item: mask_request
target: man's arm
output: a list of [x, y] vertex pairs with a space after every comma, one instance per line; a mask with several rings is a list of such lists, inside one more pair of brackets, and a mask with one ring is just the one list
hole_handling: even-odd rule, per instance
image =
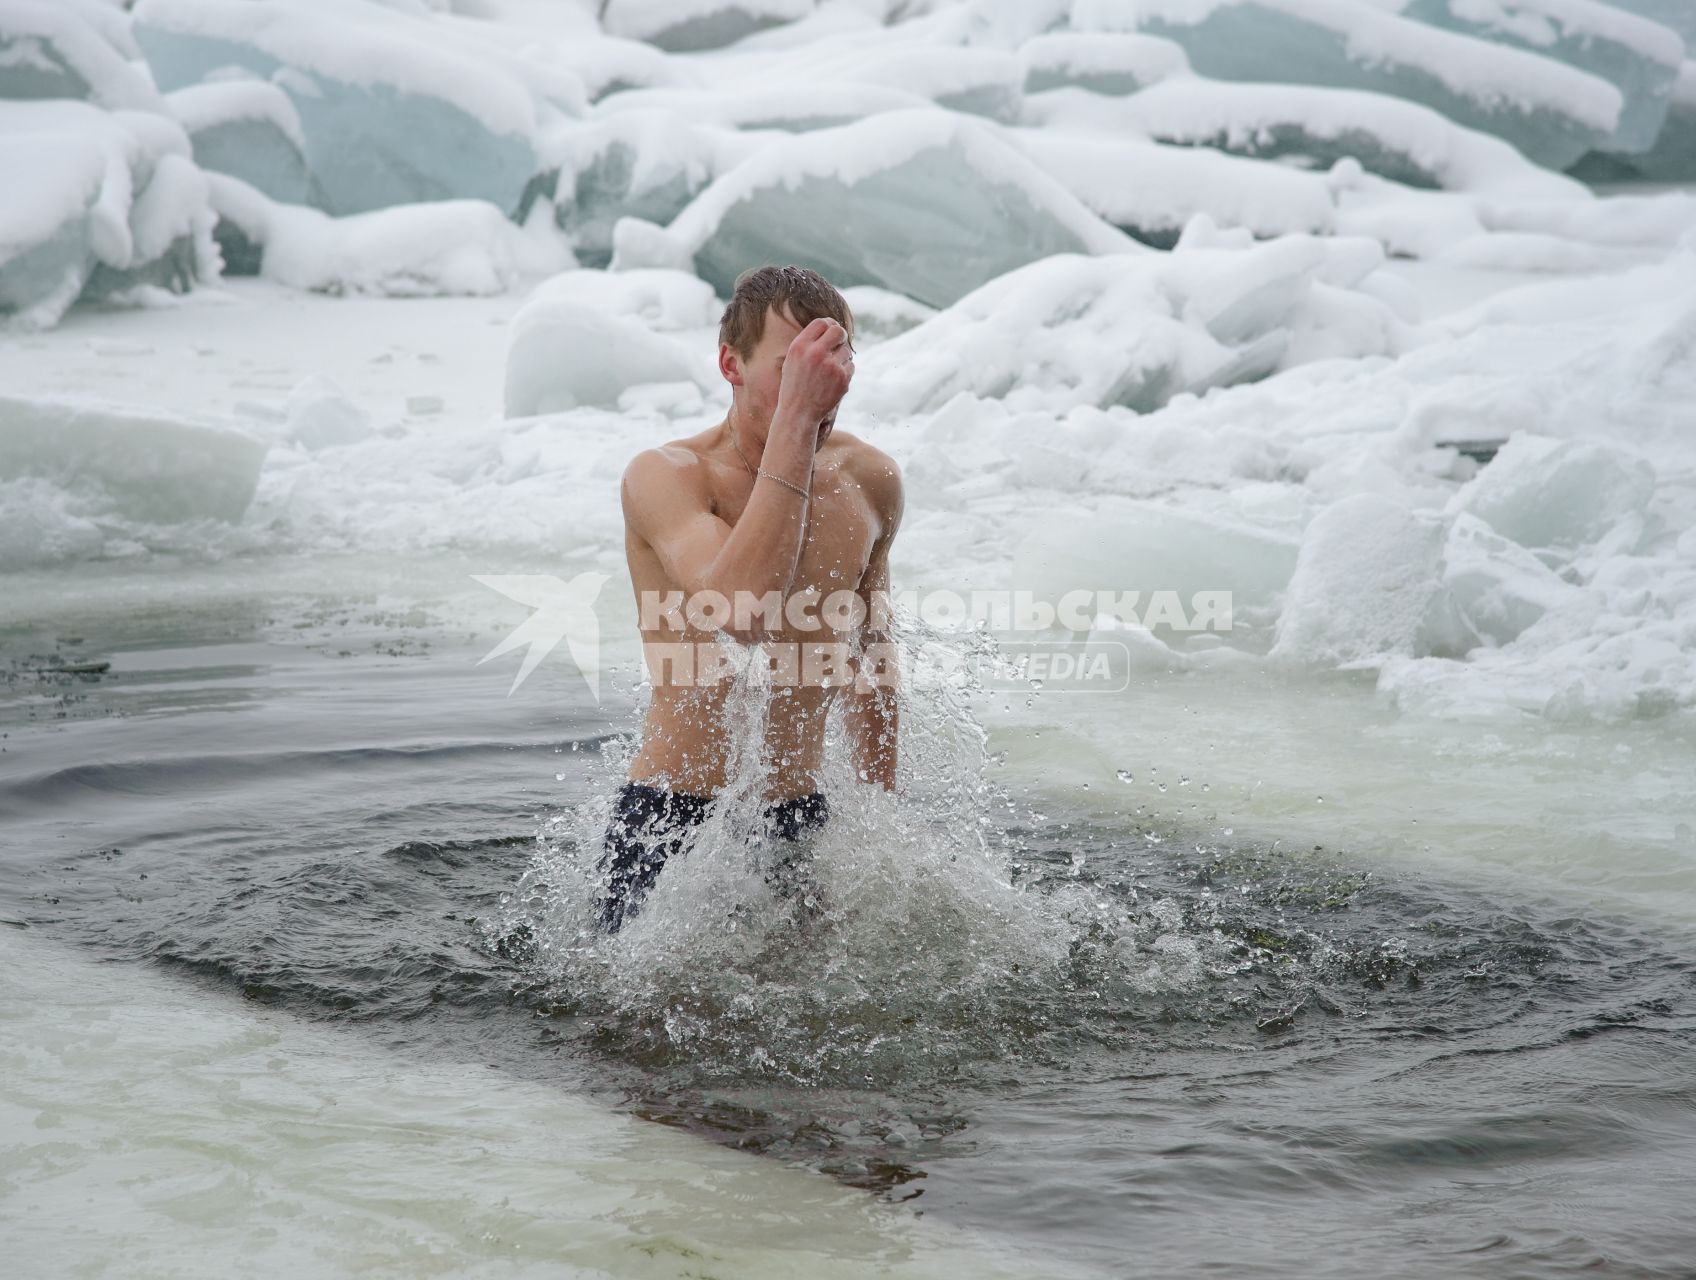
[[[704, 591], [717, 592], [733, 605], [741, 591], [759, 597], [771, 591], [787, 594], [797, 570], [807, 530], [807, 503], [803, 494], [810, 489], [818, 424], [843, 397], [853, 373], [845, 333], [833, 320], [814, 320], [793, 341], [786, 359], [778, 407], [770, 425], [760, 471], [773, 473], [757, 477], [746, 508], [734, 528], [712, 513], [704, 465], [696, 458], [658, 449], [641, 452], [628, 466], [620, 488], [626, 525], [651, 547], [686, 599]], [[747, 633], [727, 627], [738, 641], [759, 640], [761, 628], [757, 619]]]
[[845, 695], [844, 716], [853, 766], [860, 779], [892, 791], [896, 788], [899, 717], [899, 664], [888, 624], [890, 582], [889, 553], [903, 510], [903, 488], [898, 468], [884, 455], [877, 451], [869, 466], [865, 486], [882, 518], [882, 530], [872, 550], [859, 592], [867, 611], [858, 637], [865, 656], [859, 664], [859, 677]]

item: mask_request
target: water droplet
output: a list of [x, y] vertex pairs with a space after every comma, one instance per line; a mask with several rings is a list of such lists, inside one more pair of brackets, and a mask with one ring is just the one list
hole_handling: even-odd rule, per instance
[[1202, 792], [1206, 792], [1210, 791], [1210, 784], [1203, 783], [1201, 787]]
[[1116, 772], [1116, 776], [1119, 781], [1124, 784], [1130, 784], [1134, 783], [1134, 777], [1130, 770], [1125, 769], [1121, 769]]
[[1081, 785], [1081, 789], [1086, 791], [1090, 789], [1090, 784], [1087, 782], [1083, 782]]
[[830, 569], [828, 576], [832, 579], [838, 579], [840, 575], [839, 571], [835, 569]]
[[1316, 798], [1316, 803], [1323, 804], [1324, 802], [1324, 796], [1320, 796]]
[[1190, 783], [1190, 779], [1184, 775], [1180, 775], [1179, 784], [1180, 787], [1187, 787]]
[[1162, 782], [1158, 784], [1158, 790], [1162, 793], [1166, 793], [1168, 789], [1167, 784]]
[[561, 782], [565, 781], [565, 773], [555, 773], [555, 782]]

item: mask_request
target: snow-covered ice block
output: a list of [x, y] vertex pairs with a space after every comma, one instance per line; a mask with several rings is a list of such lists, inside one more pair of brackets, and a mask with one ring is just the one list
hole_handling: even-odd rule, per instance
[[1059, 411], [1079, 405], [1123, 405], [1142, 412], [1155, 410], [1176, 394], [1271, 372], [1283, 352], [1282, 339], [1250, 352], [1247, 366], [1237, 352], [1174, 315], [1171, 302], [1162, 295], [1158, 264], [1135, 258], [1097, 259], [1070, 254], [1053, 256], [1008, 273], [979, 288], [928, 322], [866, 353], [862, 361], [865, 390], [856, 396], [862, 410], [895, 416], [935, 411], [961, 392], [982, 399], [1006, 399], [1012, 408]]
[[1578, 171], [1601, 179], [1638, 178], [1662, 182], [1696, 182], [1696, 59], [1684, 62], [1673, 89], [1665, 122], [1653, 146], [1640, 155], [1587, 157]]
[[57, 8], [73, 11], [127, 61], [140, 62], [143, 57], [134, 41], [128, 7], [124, 0], [57, 0]]
[[1600, 441], [1573, 441], [1521, 433], [1510, 438], [1492, 462], [1452, 499], [1452, 510], [1480, 518], [1496, 533], [1528, 549], [1575, 549], [1604, 543], [1616, 551], [1633, 550], [1644, 532], [1643, 518], [1656, 486], [1655, 470], [1648, 461], [1628, 451]]
[[1536, 231], [1499, 231], [1449, 243], [1430, 255], [1431, 260], [1450, 266], [1498, 272], [1571, 274], [1578, 275], [1620, 271], [1660, 259], [1665, 251], [1584, 243]]
[[1440, 570], [1443, 542], [1441, 522], [1419, 514], [1397, 499], [1374, 493], [1361, 493], [1342, 499], [1323, 510], [1309, 523], [1277, 624], [1273, 656], [1298, 661], [1331, 664], [1364, 663], [1394, 655], [1416, 656], [1430, 651], [1433, 625], [1441, 625], [1442, 589]]
[[918, 109], [933, 105], [931, 100], [905, 88], [851, 82], [808, 84], [782, 81], [750, 88], [704, 89], [666, 88], [632, 90], [613, 94], [598, 102], [595, 114], [603, 119], [630, 112], [666, 116], [697, 126], [710, 124], [732, 129], [801, 132], [843, 126], [888, 111]]
[[369, 414], [352, 400], [342, 388], [332, 380], [321, 375], [312, 375], [295, 386], [290, 393], [286, 407], [285, 433], [288, 440], [310, 451], [356, 443], [371, 436], [374, 429]]
[[1671, 29], [1683, 39], [1689, 52], [1696, 53], [1696, 8], [1686, 0], [1606, 0], [1610, 6], [1642, 17]]
[[58, 398], [26, 399], [0, 395], [0, 481], [36, 477], [62, 487], [97, 491], [118, 515], [155, 523], [180, 523], [197, 519], [239, 520], [254, 496], [266, 443], [239, 429], [145, 413], [92, 401]]
[[588, 38], [578, 37], [551, 43], [550, 52], [560, 65], [576, 73], [590, 102], [626, 91], [669, 87], [684, 88], [693, 86], [695, 80], [680, 60], [672, 58], [650, 44], [635, 40], [599, 36]]
[[90, 101], [107, 108], [162, 110], [158, 93], [146, 75], [126, 59], [126, 35], [119, 14], [107, 8], [105, 21], [96, 7], [85, 0], [0, 0], [0, 100], [73, 99]]
[[[1486, 618], [1510, 633], [1523, 621], [1529, 624], [1499, 645], [1484, 631], [1485, 645], [1470, 652], [1464, 664], [1412, 660], [1392, 661], [1380, 675], [1379, 689], [1399, 707], [1459, 717], [1487, 716], [1505, 709], [1558, 721], [1651, 719], [1696, 706], [1696, 631], [1689, 623], [1696, 605], [1696, 573], [1691, 567], [1696, 535], [1688, 531], [1681, 540], [1653, 553], [1611, 555], [1592, 561], [1578, 586], [1541, 576], [1507, 544], [1509, 560], [1483, 564]], [[1455, 542], [1463, 535], [1462, 517], [1449, 544], [1460, 565], [1450, 591], [1464, 592], [1478, 553]]]
[[758, 32], [809, 16], [815, 8], [814, 0], [615, 0], [606, 10], [604, 21], [609, 34], [643, 41], [671, 53], [695, 52], [725, 47]]
[[1654, 147], [1641, 156], [1632, 157], [1633, 165], [1646, 177], [1660, 181], [1683, 182], [1696, 181], [1696, 60], [1684, 62], [1674, 90], [1666, 121]]
[[29, 327], [51, 326], [78, 297], [99, 298], [143, 283], [179, 289], [217, 274], [217, 256], [211, 237], [213, 221], [203, 176], [188, 159], [189, 143], [180, 126], [165, 116], [146, 112], [104, 111], [82, 101], [0, 102], [0, 143], [34, 180], [0, 205], [0, 310], [21, 313], [20, 322]]
[[1340, 233], [1373, 238], [1395, 257], [1422, 259], [1432, 258], [1459, 244], [1487, 234], [1476, 199], [1460, 193], [1414, 189], [1360, 172], [1336, 183], [1335, 227]]
[[1335, 170], [1331, 177], [1337, 200], [1336, 227], [1340, 233], [1372, 237], [1394, 255], [1507, 271], [1592, 272], [1621, 268], [1660, 258], [1696, 226], [1696, 197], [1675, 193], [1593, 199], [1525, 200], [1480, 198], [1460, 193], [1414, 190], [1360, 172], [1343, 179]]
[[554, 278], [537, 289], [515, 318], [506, 367], [505, 416], [524, 417], [585, 407], [616, 407], [629, 388], [654, 384], [699, 383], [700, 368], [679, 341], [655, 330], [645, 319], [650, 314], [659, 322], [708, 319], [717, 305], [706, 285], [680, 273], [653, 271], [610, 275], [596, 271], [579, 271]]
[[[1026, 71], [1019, 58], [1008, 52], [986, 48], [915, 44], [910, 46], [885, 45], [845, 58], [827, 60], [812, 69], [821, 76], [913, 93], [951, 110], [1008, 122], [1018, 117]], [[792, 91], [804, 95], [808, 90], [797, 84]]]
[[1629, 153], [1647, 151], [1660, 130], [1684, 52], [1683, 41], [1670, 29], [1595, 0], [1372, 0], [1415, 20], [1525, 49], [1598, 76], [1617, 87], [1625, 100], [1618, 127], [1605, 149]]
[[[859, 401], [871, 411], [898, 415], [934, 411], [962, 392], [983, 399], [1003, 399], [1015, 410], [1067, 411], [1081, 405], [1153, 412], [1178, 395], [1262, 378], [1281, 366], [1296, 335], [1335, 313], [1311, 311], [1317, 285], [1347, 289], [1372, 273], [1382, 256], [1375, 246], [1293, 237], [1238, 249], [1206, 247], [1199, 234], [1176, 252], [1093, 258], [1059, 254], [1008, 273], [973, 292], [934, 318], [865, 354], [865, 390]], [[1374, 355], [1396, 347], [1398, 325], [1385, 318]], [[1352, 312], [1342, 318], [1352, 343], [1375, 331]], [[1362, 298], [1371, 316], [1388, 316], [1384, 303]], [[1317, 336], [1308, 336], [1309, 349], [1323, 348]]]
[[0, 316], [15, 316], [20, 327], [45, 327], [55, 323], [81, 292], [95, 261], [91, 220], [107, 177], [107, 152], [93, 139], [70, 136], [0, 134], [0, 172], [31, 175], [28, 199], [13, 196], [0, 201]]
[[1476, 517], [1461, 512], [1454, 520], [1445, 543], [1443, 583], [1462, 619], [1483, 642], [1498, 646], [1511, 643], [1551, 610], [1571, 607], [1582, 592], [1561, 578], [1528, 549], [1498, 534]]
[[277, 201], [300, 204], [312, 203], [312, 182], [305, 158], [305, 141], [297, 112], [287, 94], [270, 82], [253, 79], [235, 79], [192, 86], [167, 95], [168, 108], [189, 133], [196, 162], [201, 168], [236, 176]]
[[1340, 159], [1352, 159], [1371, 172], [1411, 186], [1515, 197], [1561, 199], [1585, 198], [1587, 190], [1582, 184], [1534, 165], [1498, 138], [1456, 125], [1429, 108], [1377, 94], [1308, 86], [1229, 84], [1174, 77], [1125, 100], [1094, 99], [1062, 90], [1028, 100], [1039, 124], [1078, 129], [1130, 129], [1158, 141], [1208, 147], [1262, 159], [1299, 159], [1327, 169]]
[[664, 333], [717, 328], [724, 307], [709, 285], [690, 273], [656, 269], [615, 272], [587, 269], [566, 271], [540, 282], [526, 298], [526, 305], [551, 301], [570, 301], [602, 313], [635, 319], [652, 331]]
[[1008, 133], [1023, 151], [1095, 213], [1144, 243], [1168, 248], [1195, 215], [1205, 213], [1219, 225], [1244, 227], [1261, 239], [1294, 232], [1326, 233], [1334, 228], [1334, 201], [1325, 176], [1196, 147], [1165, 146], [1140, 140], [1051, 130], [1025, 129]]
[[1671, 251], [1696, 227], [1696, 195], [1678, 191], [1639, 195], [1612, 195], [1588, 201], [1478, 201], [1480, 219], [1491, 231], [1532, 231], [1601, 246], [1640, 247]]
[[161, 87], [180, 90], [236, 67], [271, 81], [288, 95], [299, 116], [306, 158], [324, 209], [338, 216], [420, 201], [476, 197], [513, 213], [538, 166], [536, 105], [530, 89], [504, 66], [493, 63], [465, 41], [450, 43], [425, 19], [354, 0], [335, 8], [273, 0], [141, 0], [135, 11], [135, 34]]
[[97, 261], [81, 296], [85, 300], [98, 300], [144, 285], [179, 293], [187, 292], [197, 280], [216, 278], [220, 266], [212, 237], [215, 221], [210, 205], [207, 176], [188, 159], [178, 154], [161, 155], [135, 197], [129, 216], [132, 250], [130, 261], [122, 266]]
[[627, 218], [615, 227], [615, 266], [690, 267], [727, 297], [742, 270], [775, 260], [811, 267], [840, 287], [870, 284], [894, 290], [932, 306], [947, 306], [980, 284], [1022, 264], [1057, 253], [1115, 253], [1133, 250], [1136, 243], [1098, 218], [1059, 184], [982, 125], [949, 112], [894, 112], [839, 129], [814, 132], [773, 143], [713, 183], [664, 230]]
[[688, 122], [690, 118], [664, 110], [620, 110], [564, 128], [561, 138], [561, 160], [555, 195], [561, 223], [572, 235], [580, 262], [603, 267], [612, 257], [614, 224], [622, 217], [632, 217], [663, 225], [671, 222], [715, 177], [733, 167], [757, 146], [750, 140], [727, 136], [724, 131]]
[[1111, 30], [1131, 29], [1171, 39], [1183, 46], [1196, 73], [1224, 80], [1298, 83], [1365, 90], [1429, 106], [1455, 122], [1501, 137], [1538, 164], [1561, 169], [1614, 137], [1624, 108], [1620, 90], [1601, 78], [1541, 56], [1415, 22], [1358, 0], [1213, 0], [1199, 5], [1190, 0], [1140, 0], [1132, 6], [1117, 0], [1078, 0], [1072, 15], [1073, 25]]
[[934, 317], [936, 310], [896, 292], [871, 286], [853, 286], [842, 291], [854, 320], [856, 345], [861, 348], [898, 336]]
[[505, 292], [526, 277], [547, 275], [570, 264], [570, 255], [553, 225], [552, 209], [543, 204], [522, 229], [485, 201], [463, 200], [400, 206], [336, 219], [315, 209], [277, 203], [241, 181], [223, 174], [208, 174], [212, 203], [220, 219], [221, 238], [237, 232], [241, 247], [257, 256], [257, 273], [292, 287], [334, 294], [370, 294], [395, 296], [483, 295]]
[[1072, 0], [1021, 0], [1017, 3], [1009, 3], [1005, 0], [966, 0], [951, 9], [932, 8], [933, 21], [938, 21], [937, 34], [966, 43], [1014, 49], [1037, 36], [1065, 30]]
[[1018, 51], [1025, 75], [1023, 87], [1027, 94], [1070, 86], [1106, 95], [1129, 95], [1170, 76], [1186, 73], [1190, 66], [1181, 46], [1169, 40], [1139, 34], [1056, 32], [1036, 36], [1025, 42]]

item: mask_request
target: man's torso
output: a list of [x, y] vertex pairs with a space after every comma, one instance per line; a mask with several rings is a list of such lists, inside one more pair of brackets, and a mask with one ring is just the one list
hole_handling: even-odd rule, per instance
[[[859, 591], [883, 520], [859, 479], [871, 450], [849, 434], [837, 431], [815, 459], [811, 501], [794, 496], [797, 512], [808, 524], [794, 580], [782, 613], [767, 618], [763, 659], [773, 667], [773, 692], [766, 707], [764, 745], [769, 766], [768, 799], [787, 800], [817, 792], [826, 718], [836, 691], [819, 678], [830, 658], [816, 646], [837, 647], [850, 639], [848, 632], [835, 632], [825, 618], [842, 618], [818, 607], [834, 592]], [[642, 537], [626, 529], [627, 557], [640, 611], [645, 600], [651, 602], [642, 630], [653, 688], [641, 748], [630, 768], [630, 779], [698, 796], [713, 796], [725, 786], [735, 726], [726, 723], [730, 680], [694, 680], [700, 662], [687, 674], [675, 661], [657, 665], [652, 656], [681, 644], [697, 655], [722, 642], [711, 629], [684, 624], [674, 629], [651, 603], [681, 591]], [[701, 467], [713, 514], [734, 528], [751, 496], [751, 478], [738, 459], [729, 465], [701, 453], [702, 436], [665, 446], [691, 455], [687, 465]]]

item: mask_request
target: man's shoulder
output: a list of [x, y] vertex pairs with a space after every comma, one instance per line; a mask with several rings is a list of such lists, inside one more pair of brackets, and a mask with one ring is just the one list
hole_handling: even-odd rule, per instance
[[899, 466], [887, 453], [861, 438], [839, 429], [833, 432], [832, 443], [841, 450], [840, 466], [872, 496], [881, 510], [898, 509], [902, 492], [902, 481]]
[[621, 480], [620, 491], [626, 517], [636, 528], [648, 528], [666, 512], [674, 513], [710, 503], [710, 489], [706, 462], [689, 439], [671, 441], [640, 451], [627, 464]]
[[643, 450], [632, 457], [625, 469], [624, 482], [627, 488], [631, 486], [644, 487], [652, 483], [660, 483], [668, 485], [697, 480], [704, 476], [705, 461], [693, 437], [666, 442]]

